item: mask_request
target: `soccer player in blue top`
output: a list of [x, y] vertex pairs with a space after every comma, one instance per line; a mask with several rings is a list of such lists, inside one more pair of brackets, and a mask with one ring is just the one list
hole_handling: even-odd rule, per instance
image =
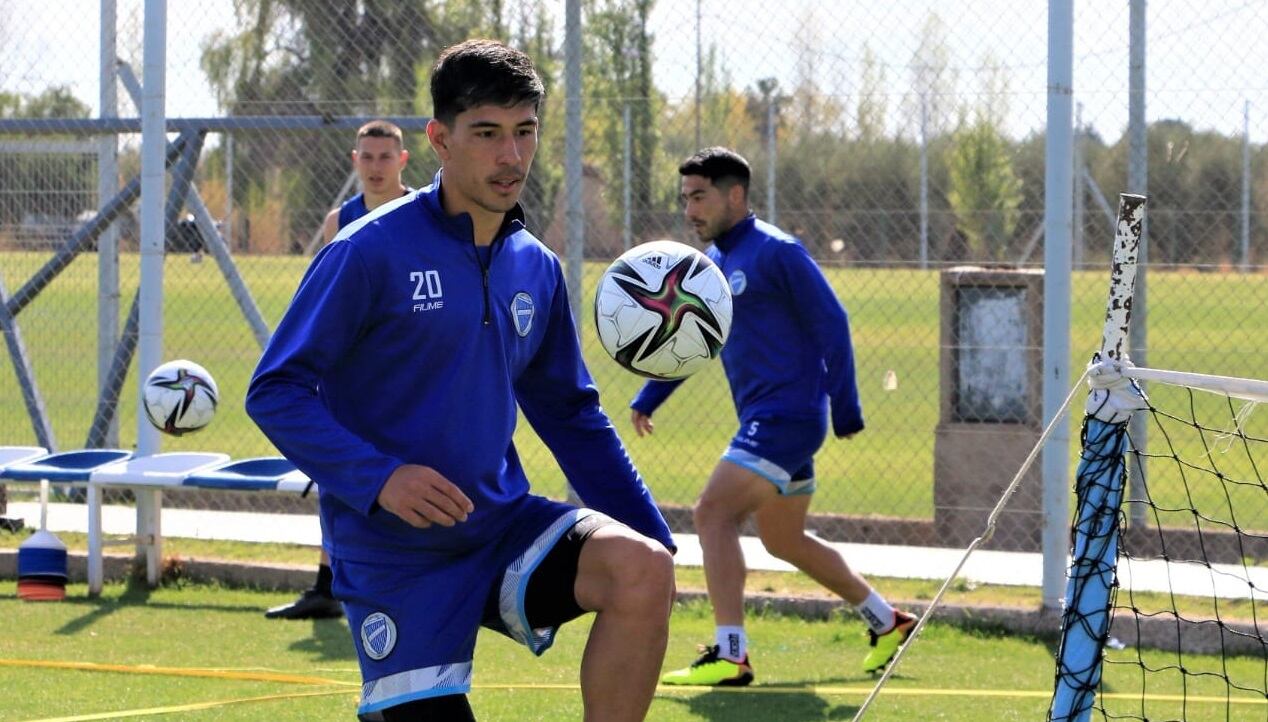
[[[865, 428], [855, 380], [853, 353], [846, 313], [818, 266], [795, 238], [755, 217], [748, 205], [750, 169], [746, 160], [729, 149], [713, 147], [698, 152], [679, 166], [685, 217], [702, 241], [712, 242], [706, 252], [728, 279], [733, 295], [733, 326], [721, 357], [741, 426], [713, 472], [693, 512], [702, 549], [707, 585], [717, 627], [715, 641], [694, 664], [661, 677], [665, 684], [746, 686], [754, 679], [743, 624], [743, 595], [746, 570], [739, 542], [740, 524], [752, 514], [764, 546], [775, 556], [788, 561], [852, 604], [871, 627], [872, 648], [863, 664], [866, 673], [884, 669], [914, 625], [915, 618], [894, 609], [854, 572], [835, 548], [804, 532], [805, 519], [815, 486], [813, 456], [825, 438], [830, 418], [835, 436], [848, 439]], [[652, 414], [682, 381], [647, 383], [632, 401], [632, 422], [639, 437], [653, 432]]]
[[[426, 133], [442, 164], [433, 185], [390, 202], [344, 228], [314, 259], [259, 363], [247, 394], [246, 410], [275, 445], [321, 487], [320, 514], [334, 576], [333, 593], [344, 604], [364, 680], [358, 712], [362, 720], [474, 720], [468, 698], [477, 630], [485, 625], [541, 654], [552, 644], [558, 626], [589, 611], [596, 614], [580, 666], [585, 720], [642, 720], [648, 710], [665, 650], [673, 594], [672, 535], [608, 419], [582, 359], [559, 259], [525, 229], [518, 200], [535, 154], [543, 86], [528, 56], [495, 41], [471, 40], [446, 49], [435, 62], [430, 85], [434, 108]], [[533, 495], [513, 442], [518, 407], [553, 454], [587, 509]]]
[[323, 224], [323, 242], [329, 244], [340, 229], [381, 205], [404, 195], [411, 190], [402, 182], [402, 174], [409, 158], [409, 152], [404, 146], [403, 134], [399, 127], [385, 120], [376, 120], [365, 124], [357, 131], [356, 146], [351, 153], [353, 167], [359, 179], [362, 191], [328, 213]]
[[[363, 190], [328, 213], [323, 224], [323, 244], [329, 244], [339, 230], [383, 204], [401, 197], [412, 190], [402, 182], [402, 174], [409, 157], [400, 128], [394, 124], [383, 120], [376, 120], [365, 124], [357, 130], [355, 147], [351, 152], [352, 165]], [[264, 615], [269, 618], [290, 619], [313, 619], [342, 617], [342, 607], [334, 598], [331, 590], [332, 576], [328, 554], [323, 548], [320, 557], [317, 577], [312, 587], [302, 592], [294, 602], [268, 609]]]

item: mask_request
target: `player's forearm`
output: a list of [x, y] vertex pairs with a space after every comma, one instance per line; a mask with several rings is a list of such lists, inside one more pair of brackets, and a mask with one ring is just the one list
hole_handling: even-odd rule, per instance
[[266, 376], [253, 379], [246, 398], [246, 412], [278, 450], [320, 486], [322, 494], [330, 494], [366, 514], [372, 510], [382, 484], [401, 461], [385, 455], [337, 423], [314, 392], [279, 378]]
[[630, 404], [630, 408], [649, 416], [653, 414], [660, 405], [682, 384], [685, 379], [669, 381], [649, 380], [636, 395]]
[[600, 511], [629, 526], [644, 535], [659, 541], [672, 551], [676, 551], [670, 531], [655, 502], [607, 417], [596, 407], [592, 413], [576, 417], [567, 425], [543, 426], [540, 419], [533, 425], [539, 435], [554, 454], [567, 479], [587, 507]]
[[828, 381], [826, 386], [828, 390], [834, 433], [839, 436], [855, 433], [864, 429], [863, 413], [859, 396], [852, 347], [849, 341], [847, 326], [844, 344], [835, 350], [836, 357], [827, 363]]
[[813, 317], [810, 331], [824, 359], [826, 377], [824, 386], [829, 396], [834, 432], [839, 436], [855, 433], [862, 430], [864, 425], [860, 398], [858, 392], [853, 348], [848, 317], [838, 301], [833, 297], [822, 299], [821, 311]]

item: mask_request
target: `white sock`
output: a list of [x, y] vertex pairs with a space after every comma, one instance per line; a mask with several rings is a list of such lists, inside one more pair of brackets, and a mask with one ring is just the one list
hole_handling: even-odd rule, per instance
[[873, 589], [864, 601], [854, 607], [876, 635], [882, 634], [891, 629], [895, 623], [894, 608]]
[[715, 641], [719, 649], [719, 656], [734, 662], [741, 662], [745, 659], [747, 652], [747, 638], [743, 626], [717, 626], [715, 634]]

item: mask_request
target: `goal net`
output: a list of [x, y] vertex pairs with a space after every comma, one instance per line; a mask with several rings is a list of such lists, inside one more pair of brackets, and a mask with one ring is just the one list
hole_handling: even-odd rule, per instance
[[[1128, 363], [1102, 362], [1093, 376], [1095, 386], [1082, 430], [1083, 449], [1076, 481], [1077, 509], [1051, 720], [1115, 719], [1119, 720], [1268, 719], [1268, 647], [1265, 643], [1261, 604], [1268, 593], [1268, 493], [1262, 474], [1268, 465], [1268, 431], [1264, 418], [1253, 415], [1257, 403], [1268, 401], [1267, 382], [1134, 368]], [[1127, 422], [1132, 414], [1147, 415], [1151, 452], [1142, 452], [1132, 441]], [[1128, 473], [1139, 473], [1138, 498], [1125, 494]], [[1148, 396], [1133, 381], [1148, 378], [1151, 383]]]
[[[1046, 718], [1054, 722], [1100, 720], [1268, 720], [1268, 645], [1265, 641], [1268, 581], [1268, 414], [1255, 416], [1257, 405], [1268, 401], [1268, 381], [1135, 367], [1125, 353], [1146, 198], [1121, 195], [1102, 347], [1054, 415], [989, 516], [982, 534], [972, 541], [854, 717], [860, 721], [914, 643], [971, 554], [994, 533], [999, 516], [1056, 427], [1088, 382], [1077, 473], [1070, 554], [1053, 693]], [[1150, 443], [1133, 443], [1130, 421], [1140, 414]]]

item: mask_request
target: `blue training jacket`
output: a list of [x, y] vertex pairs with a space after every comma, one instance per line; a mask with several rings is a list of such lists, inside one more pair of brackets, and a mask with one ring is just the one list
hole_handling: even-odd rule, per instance
[[[512, 210], [493, 245], [487, 269], [476, 253], [470, 215], [447, 216], [440, 203], [441, 174], [432, 185], [385, 204], [342, 230], [314, 259], [262, 356], [247, 393], [246, 411], [278, 449], [319, 485], [325, 548], [335, 558], [383, 563], [392, 554], [460, 553], [495, 540], [514, 521], [516, 505], [529, 494], [529, 484], [512, 441], [519, 406], [584, 502], [674, 550], [668, 527], [599, 403], [598, 391], [584, 366], [558, 258], [523, 227], [521, 209]], [[451, 527], [414, 528], [376, 504], [380, 489], [391, 473], [404, 462], [430, 466], [461, 488], [475, 506], [467, 521]]]
[[[852, 345], [847, 314], [818, 266], [796, 239], [751, 214], [716, 239], [706, 252], [727, 278], [733, 293], [733, 319], [731, 332], [720, 356], [739, 418], [744, 422], [758, 416], [790, 419], [820, 417], [830, 409], [834, 434], [842, 436], [863, 430], [864, 421], [856, 383]], [[683, 381], [648, 381], [632, 401], [630, 407], [650, 416]]]

